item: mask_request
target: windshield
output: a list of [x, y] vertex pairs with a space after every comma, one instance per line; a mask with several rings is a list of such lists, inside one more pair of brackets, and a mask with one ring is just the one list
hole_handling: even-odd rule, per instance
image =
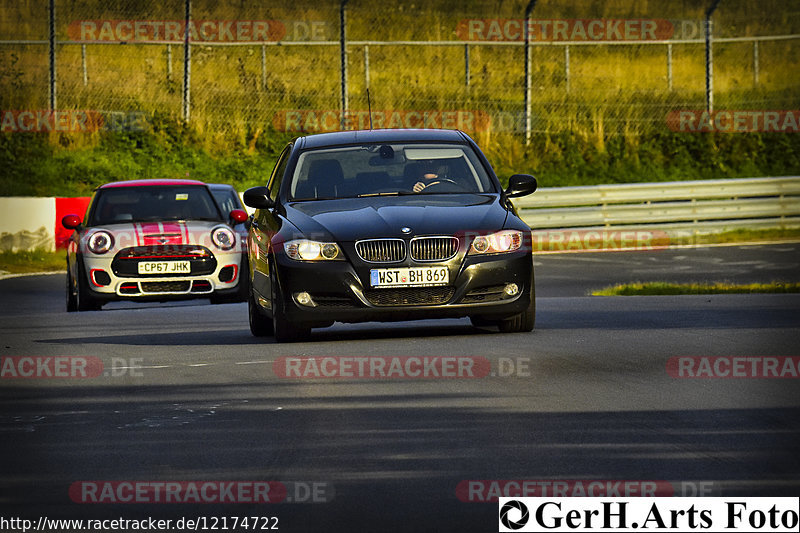
[[96, 195], [89, 222], [90, 225], [97, 225], [118, 223], [169, 220], [222, 220], [219, 211], [206, 186], [145, 186], [115, 187], [99, 190]]
[[327, 149], [310, 150], [301, 154], [289, 187], [289, 200], [310, 200], [408, 194], [473, 193], [497, 192], [479, 159], [469, 146], [456, 144], [369, 144]]

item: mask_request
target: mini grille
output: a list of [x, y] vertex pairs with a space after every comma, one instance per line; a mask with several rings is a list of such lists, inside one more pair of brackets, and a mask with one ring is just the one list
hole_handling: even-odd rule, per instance
[[181, 292], [188, 292], [190, 288], [191, 282], [189, 281], [166, 281], [162, 282], [140, 282], [142, 292], [147, 293], [158, 293]]
[[364, 291], [365, 296], [373, 305], [380, 306], [399, 306], [432, 305], [447, 303], [451, 298], [454, 292], [454, 287], [430, 287], [428, 288], [410, 288], [388, 289], [373, 289]]
[[454, 237], [422, 237], [413, 239], [410, 244], [410, 251], [412, 259], [416, 261], [443, 261], [452, 258], [456, 253], [458, 249], [458, 240]]
[[356, 250], [360, 258], [366, 262], [379, 263], [390, 263], [404, 261], [406, 253], [404, 241], [397, 239], [381, 239], [379, 240], [372, 240], [358, 241], [356, 244]]
[[174, 245], [159, 245], [130, 247], [122, 250], [116, 254], [116, 258], [121, 259], [154, 259], [177, 258], [195, 258], [214, 257], [208, 248], [198, 245], [188, 245], [176, 244]]

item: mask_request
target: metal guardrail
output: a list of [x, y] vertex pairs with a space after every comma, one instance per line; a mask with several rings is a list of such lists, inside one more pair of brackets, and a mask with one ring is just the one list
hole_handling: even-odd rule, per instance
[[535, 194], [513, 201], [521, 216], [534, 230], [556, 228], [653, 228], [708, 233], [743, 228], [779, 228], [800, 227], [800, 177], [780, 177], [689, 181], [681, 182], [624, 184], [539, 189]]

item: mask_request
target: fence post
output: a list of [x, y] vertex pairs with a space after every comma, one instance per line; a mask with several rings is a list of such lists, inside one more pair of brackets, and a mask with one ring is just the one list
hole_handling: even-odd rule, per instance
[[569, 93], [571, 88], [570, 85], [570, 49], [569, 45], [565, 45], [565, 72], [566, 92]]
[[470, 59], [469, 44], [465, 44], [464, 52], [465, 70], [465, 85], [468, 89], [470, 86]]
[[86, 44], [81, 44], [82, 74], [84, 87], [88, 86], [87, 58], [86, 60]]
[[171, 44], [167, 44], [167, 81], [171, 83], [173, 75], [172, 58], [172, 48]]
[[705, 49], [706, 71], [706, 110], [710, 115], [713, 111], [713, 62], [712, 39], [712, 22], [711, 17], [721, 0], [713, 0], [712, 4], [706, 12], [704, 28], [705, 32]]
[[526, 145], [530, 145], [531, 133], [531, 65], [530, 35], [530, 18], [537, 0], [530, 0], [525, 10], [524, 33], [525, 91], [524, 97], [525, 129], [525, 141]]
[[346, 7], [348, 0], [341, 0], [340, 9], [340, 44], [341, 66], [341, 106], [340, 127], [343, 131], [345, 128], [345, 117], [347, 113], [347, 101], [348, 97], [347, 76], [347, 60], [346, 37]]
[[191, 93], [190, 89], [191, 69], [191, 59], [190, 36], [189, 28], [191, 17], [191, 0], [185, 0], [184, 53], [184, 72], [183, 95], [183, 116], [184, 122], [188, 123], [190, 119], [190, 103]]
[[753, 74], [754, 86], [758, 86], [759, 82], [759, 41], [754, 39], [753, 44], [753, 57], [754, 69]]
[[673, 90], [673, 79], [672, 56], [672, 45], [670, 42], [667, 46], [667, 68], [668, 88], [669, 92]]
[[364, 45], [364, 58], [365, 80], [365, 88], [368, 89], [370, 88], [370, 68], [369, 49], [369, 45]]
[[266, 90], [267, 86], [267, 74], [266, 51], [266, 44], [261, 44], [261, 58], [262, 82], [261, 84], [262, 90]]
[[50, 0], [49, 5], [49, 103], [51, 111], [56, 110], [57, 98], [57, 84], [56, 61], [56, 55], [55, 6], [55, 0]]

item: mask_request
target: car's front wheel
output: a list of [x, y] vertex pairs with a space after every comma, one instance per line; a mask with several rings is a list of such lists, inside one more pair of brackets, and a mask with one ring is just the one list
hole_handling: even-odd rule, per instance
[[248, 306], [248, 313], [250, 330], [252, 334], [257, 337], [273, 336], [273, 323], [265, 317], [259, 308], [251, 289], [248, 294], [247, 300]]
[[535, 321], [535, 301], [534, 292], [531, 290], [530, 299], [530, 303], [527, 309], [523, 312], [508, 319], [502, 320], [498, 323], [498, 327], [501, 332], [509, 333], [518, 332], [529, 332], [534, 329]]
[[77, 265], [76, 302], [78, 311], [89, 311], [100, 310], [103, 304], [91, 295], [91, 289], [89, 288], [84, 267], [80, 259], [79, 258]]
[[76, 312], [78, 309], [77, 297], [75, 289], [75, 284], [73, 279], [71, 273], [69, 266], [69, 260], [67, 260], [66, 283], [66, 308], [67, 312]]
[[310, 328], [302, 327], [296, 325], [287, 320], [284, 309], [285, 300], [279, 283], [277, 279], [277, 272], [274, 266], [274, 262], [270, 261], [270, 274], [272, 293], [272, 309], [274, 337], [277, 342], [291, 342], [303, 339], [308, 336], [310, 332]]

